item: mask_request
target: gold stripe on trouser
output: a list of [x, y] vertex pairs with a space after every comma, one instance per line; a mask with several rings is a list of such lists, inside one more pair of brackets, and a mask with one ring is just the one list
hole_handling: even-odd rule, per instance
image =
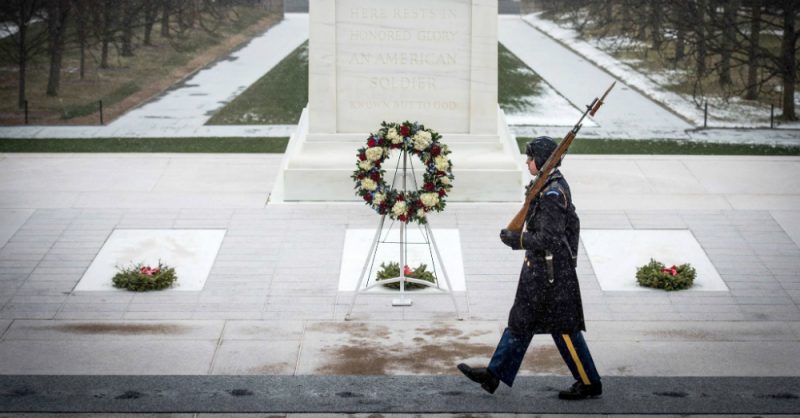
[[569, 335], [564, 333], [562, 336], [565, 342], [573, 360], [575, 362], [577, 369], [582, 381], [586, 386], [591, 384], [580, 360], [573, 344]]

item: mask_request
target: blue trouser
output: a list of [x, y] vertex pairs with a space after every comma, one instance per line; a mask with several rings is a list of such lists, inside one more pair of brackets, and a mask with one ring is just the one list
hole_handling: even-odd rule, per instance
[[[488, 369], [492, 374], [507, 385], [511, 387], [518, 372], [527, 349], [534, 335], [533, 334], [519, 335], [514, 334], [506, 328], [491, 360]], [[569, 368], [574, 378], [587, 385], [600, 382], [600, 377], [596, 369], [587, 345], [580, 331], [569, 334], [561, 334], [553, 333], [552, 336], [563, 359]]]

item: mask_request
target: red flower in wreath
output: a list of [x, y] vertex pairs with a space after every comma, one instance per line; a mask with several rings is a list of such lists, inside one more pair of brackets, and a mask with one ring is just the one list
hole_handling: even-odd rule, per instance
[[661, 269], [661, 272], [670, 274], [672, 276], [677, 276], [678, 273], [677, 268], [675, 265], [670, 266], [672, 267], [666, 267]]
[[409, 126], [404, 124], [404, 125], [401, 126], [399, 131], [400, 135], [404, 137], [408, 136], [410, 132], [410, 128]]

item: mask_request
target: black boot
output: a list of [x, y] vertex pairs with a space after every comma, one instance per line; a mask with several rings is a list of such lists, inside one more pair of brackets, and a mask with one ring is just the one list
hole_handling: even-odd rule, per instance
[[463, 363], [461, 363], [456, 366], [466, 377], [475, 382], [480, 383], [482, 388], [492, 395], [495, 392], [499, 384], [499, 380], [486, 368], [473, 368]]
[[591, 397], [593, 398], [602, 396], [602, 385], [600, 382], [586, 385], [579, 381], [576, 381], [569, 390], [564, 391], [560, 391], [558, 397], [565, 400], [582, 400]]

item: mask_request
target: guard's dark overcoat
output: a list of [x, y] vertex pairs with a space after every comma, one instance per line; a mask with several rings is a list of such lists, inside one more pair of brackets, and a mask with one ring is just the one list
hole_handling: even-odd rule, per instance
[[[516, 295], [509, 317], [509, 328], [514, 334], [563, 333], [572, 333], [586, 330], [578, 281], [571, 254], [577, 255], [578, 245], [579, 223], [572, 200], [568, 184], [557, 169], [551, 175], [539, 196], [532, 202], [526, 217], [526, 224], [523, 240], [526, 258], [523, 264]], [[545, 257], [545, 250], [552, 251], [554, 268], [553, 283], [549, 280]]]

